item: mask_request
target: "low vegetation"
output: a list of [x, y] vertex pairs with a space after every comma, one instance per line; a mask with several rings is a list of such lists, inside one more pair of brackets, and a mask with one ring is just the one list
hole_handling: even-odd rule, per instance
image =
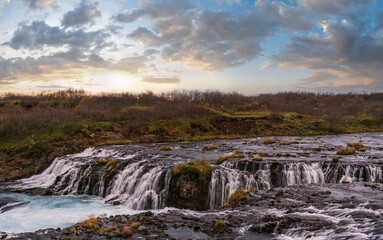
[[242, 152], [237, 150], [233, 153], [225, 156], [221, 156], [216, 160], [216, 164], [219, 165], [223, 163], [225, 161], [229, 159], [236, 158], [244, 158], [246, 157]]
[[210, 180], [213, 168], [209, 165], [211, 164], [205, 160], [203, 160], [198, 162], [194, 161], [191, 161], [185, 164], [178, 165], [173, 168], [173, 174], [177, 175], [181, 173], [182, 172], [193, 173], [199, 176], [200, 180], [206, 180], [208, 183], [207, 179], [209, 179]]
[[347, 144], [349, 148], [350, 147], [355, 148], [357, 150], [362, 149], [360, 148], [364, 148], [364, 145], [362, 143], [356, 142], [351, 142]]
[[218, 148], [214, 145], [212, 144], [210, 145], [205, 145], [203, 148], [203, 149], [208, 151], [213, 150]]
[[134, 142], [156, 142], [208, 140], [222, 138], [251, 137], [286, 135], [300, 135], [333, 134], [369, 131], [378, 131], [383, 129], [383, 93], [361, 94], [322, 94], [290, 92], [252, 96], [246, 96], [236, 93], [224, 93], [216, 91], [180, 91], [158, 94], [150, 92], [135, 94], [131, 93], [91, 95], [81, 90], [66, 90], [68, 91], [48, 92], [30, 95], [23, 95], [10, 93], [0, 96], [0, 165], [0, 180], [20, 178], [41, 172], [58, 156], [81, 151], [86, 147], [111, 144], [124, 144]]
[[245, 200], [248, 193], [244, 189], [240, 188], [237, 188], [235, 192], [231, 194], [229, 198], [227, 203], [224, 204], [225, 207], [231, 207], [240, 206], [244, 200]]
[[351, 155], [355, 154], [356, 149], [352, 147], [348, 147], [346, 148], [342, 148], [337, 151], [337, 154], [340, 155]]
[[268, 138], [266, 138], [263, 142], [263, 144], [271, 144], [275, 143], [275, 142], [274, 138], [270, 137]]
[[216, 229], [221, 229], [225, 227], [226, 225], [226, 224], [223, 220], [219, 220], [215, 222], [214, 227]]
[[170, 146], [161, 146], [160, 149], [160, 151], [171, 151], [172, 149], [172, 147]]

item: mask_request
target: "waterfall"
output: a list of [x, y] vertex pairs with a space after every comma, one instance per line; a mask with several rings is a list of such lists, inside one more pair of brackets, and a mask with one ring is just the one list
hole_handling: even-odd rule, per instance
[[165, 207], [171, 174], [171, 170], [165, 170], [160, 167], [156, 167], [149, 169], [145, 164], [145, 160], [127, 166], [122, 172], [120, 172], [114, 180], [109, 194], [106, 198], [106, 202], [117, 203], [121, 203], [132, 209], [157, 209]]
[[[164, 158], [159, 159], [157, 155], [145, 155], [145, 157], [137, 157], [133, 150], [126, 151], [116, 148], [90, 148], [81, 153], [69, 155], [58, 158], [41, 174], [19, 181], [17, 187], [19, 189], [28, 189], [39, 188], [46, 189], [46, 194], [61, 195], [95, 195], [103, 198], [106, 203], [121, 204], [131, 209], [158, 209], [166, 207], [172, 170], [173, 166], [186, 161], [177, 156], [171, 160]], [[297, 185], [350, 182], [373, 182], [383, 180], [382, 166], [376, 163], [350, 162], [334, 163], [325, 161], [321, 162], [278, 161], [259, 161], [239, 160], [232, 159], [225, 162], [219, 166], [213, 165], [212, 179], [209, 185], [209, 206], [212, 208], [223, 205], [234, 191], [239, 188], [249, 190], [253, 188], [260, 190]], [[118, 163], [111, 168], [107, 168], [97, 162], [100, 157], [115, 158], [117, 155]]]

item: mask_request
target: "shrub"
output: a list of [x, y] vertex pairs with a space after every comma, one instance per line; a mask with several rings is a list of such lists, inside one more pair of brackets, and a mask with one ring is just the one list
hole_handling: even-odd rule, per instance
[[356, 150], [354, 150], [356, 149], [352, 147], [348, 147], [346, 148], [342, 148], [337, 151], [337, 154], [340, 155], [350, 155], [354, 154]]
[[160, 149], [160, 151], [171, 151], [172, 149], [172, 147], [170, 146], [161, 146]]
[[263, 144], [271, 144], [275, 143], [275, 142], [274, 138], [270, 137], [268, 138], [266, 138], [263, 142]]

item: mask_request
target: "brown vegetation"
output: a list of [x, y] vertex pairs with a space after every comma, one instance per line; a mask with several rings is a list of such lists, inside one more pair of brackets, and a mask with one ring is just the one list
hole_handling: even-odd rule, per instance
[[204, 140], [227, 137], [252, 137], [276, 135], [306, 135], [357, 132], [383, 129], [383, 93], [361, 94], [322, 94], [289, 92], [274, 94], [263, 94], [256, 96], [246, 96], [236, 93], [224, 93], [216, 91], [177, 91], [159, 94], [149, 92], [137, 94], [127, 93], [90, 95], [80, 89], [55, 92], [48, 92], [31, 95], [22, 95], [10, 93], [0, 96], [0, 163], [3, 167], [0, 171], [0, 179], [23, 177], [43, 171], [56, 156], [80, 151], [89, 146], [111, 144], [122, 144], [134, 141], [149, 142]]

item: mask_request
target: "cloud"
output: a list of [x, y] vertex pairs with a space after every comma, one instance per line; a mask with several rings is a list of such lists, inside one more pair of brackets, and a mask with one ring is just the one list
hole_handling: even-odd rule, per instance
[[259, 56], [262, 50], [260, 44], [265, 38], [271, 35], [278, 26], [276, 22], [262, 14], [254, 11], [235, 14], [224, 11], [218, 11], [205, 10], [198, 12], [189, 12], [183, 15], [154, 21], [153, 30], [150, 30], [144, 27], [139, 27], [127, 36], [131, 39], [137, 41], [148, 47], [155, 47], [160, 49], [162, 59], [168, 62], [175, 62], [180, 63], [194, 69], [210, 71], [219, 71], [228, 67], [233, 67], [244, 64]]
[[58, 7], [58, 4], [56, 0], [23, 0], [24, 3], [31, 9], [35, 10], [44, 8], [49, 6], [54, 7]]
[[330, 14], [334, 15], [343, 16], [356, 19], [359, 15], [359, 17], [363, 14], [368, 14], [367, 7], [372, 4], [375, 0], [298, 0], [298, 5], [301, 6], [315, 14]]
[[354, 24], [350, 21], [344, 20], [329, 20], [321, 22], [324, 36], [321, 37], [317, 34], [311, 34], [307, 36], [297, 36], [291, 39], [287, 45], [283, 48], [279, 54], [272, 56], [269, 65], [276, 65], [282, 67], [289, 67], [318, 70], [299, 80], [294, 86], [329, 87], [353, 86], [359, 84], [362, 86], [368, 85], [379, 81], [383, 81], [383, 72], [381, 68], [383, 64], [383, 37], [375, 34], [375, 32], [366, 32], [359, 23]]
[[269, 17], [273, 17], [274, 18], [283, 25], [294, 30], [303, 31], [307, 31], [311, 30], [314, 26], [312, 20], [308, 18], [307, 13], [304, 9], [288, 5], [282, 2], [277, 1], [261, 0], [257, 0], [255, 5], [261, 12], [265, 14]]
[[58, 27], [52, 27], [41, 21], [33, 21], [30, 25], [23, 23], [19, 25], [12, 38], [9, 43], [10, 47], [17, 50], [22, 48], [32, 50], [37, 49], [41, 49], [46, 46], [58, 47], [67, 46], [77, 48], [92, 49], [101, 49], [111, 44], [106, 42], [106, 40], [111, 35], [101, 30], [90, 32], [86, 32], [82, 29], [70, 31], [66, 31]]
[[176, 77], [153, 77], [149, 76], [151, 77], [146, 77], [142, 79], [143, 82], [159, 84], [175, 84], [180, 82], [180, 79]]
[[124, 23], [130, 23], [135, 21], [140, 18], [155, 19], [163, 18], [167, 18], [181, 14], [190, 9], [194, 8], [194, 6], [190, 0], [140, 0], [139, 4], [141, 8], [135, 9], [121, 13], [113, 15], [112, 19], [119, 22]]
[[77, 27], [91, 22], [96, 18], [101, 16], [101, 10], [97, 7], [97, 3], [92, 4], [87, 2], [87, 0], [82, 0], [80, 5], [76, 8], [75, 9], [64, 14], [64, 16], [62, 22], [61, 21], [62, 26], [66, 27], [73, 27], [77, 26]]

